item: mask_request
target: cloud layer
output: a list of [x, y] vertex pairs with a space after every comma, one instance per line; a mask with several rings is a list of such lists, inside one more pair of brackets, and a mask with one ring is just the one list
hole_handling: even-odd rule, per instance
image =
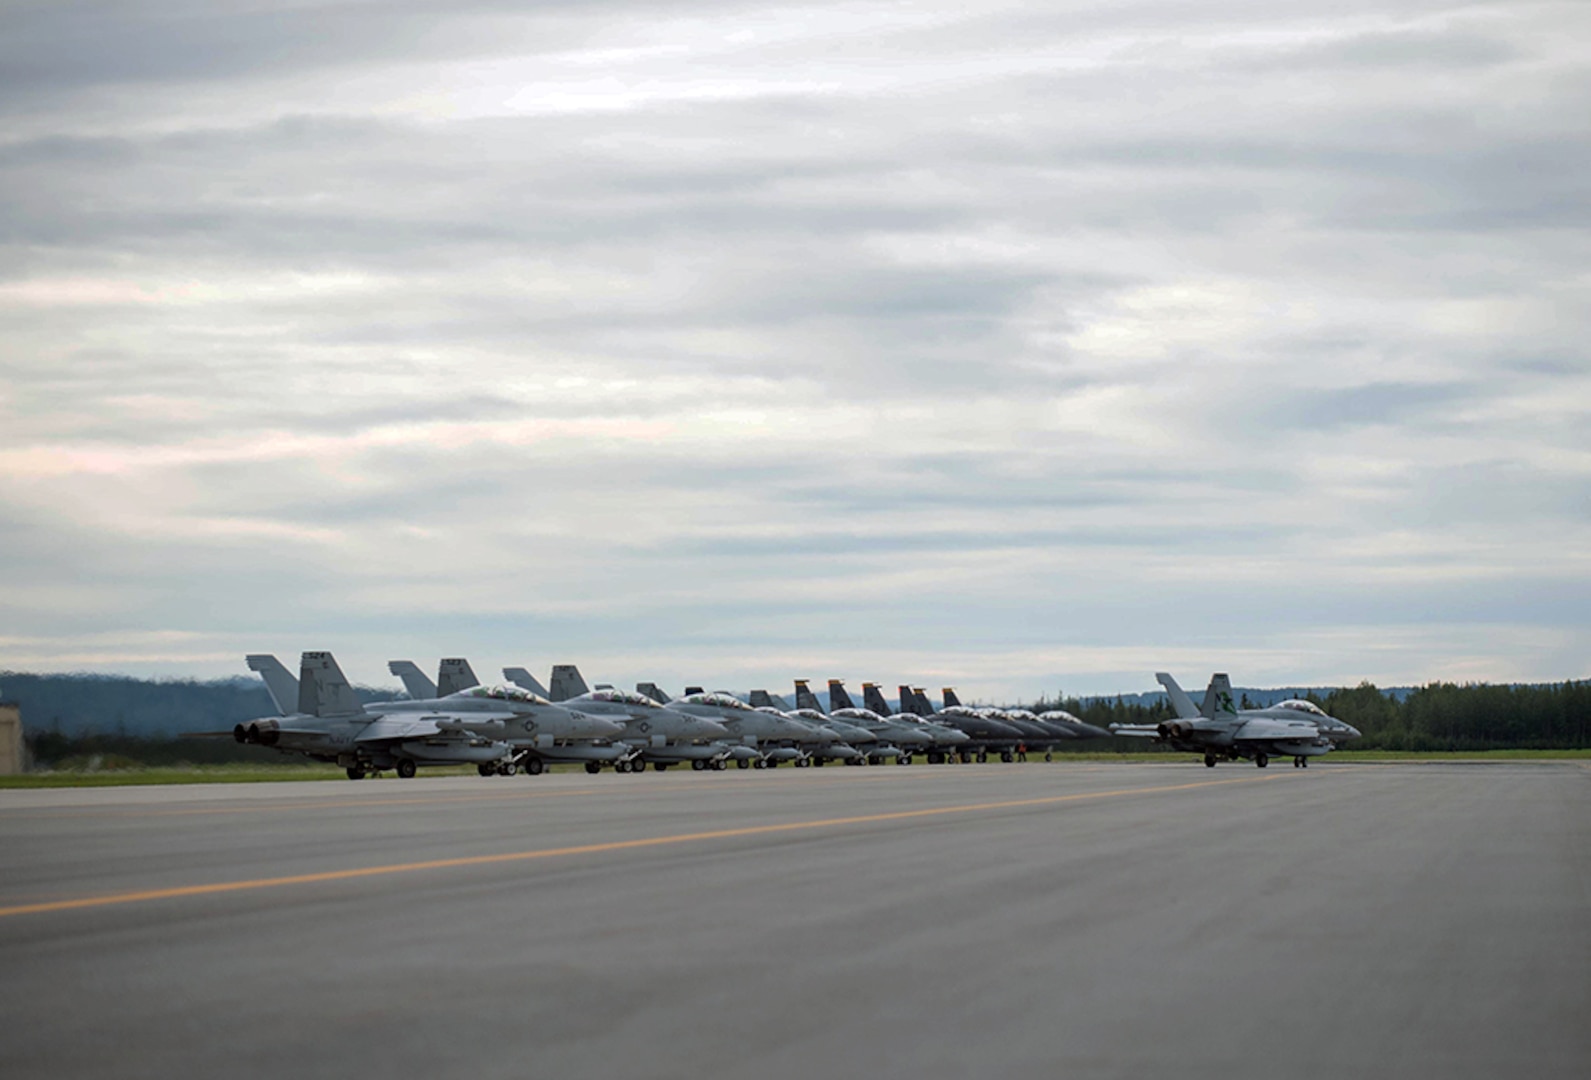
[[1591, 196], [1591, 14], [1577, 4], [1088, 5], [825, 5], [431, 4], [44, 4], [0, 16], [0, 552], [1, 667], [230, 675], [245, 651], [333, 647], [355, 679], [385, 682], [385, 658], [470, 654], [478, 667], [577, 660], [596, 678], [782, 687], [790, 676], [955, 682], [984, 698], [1141, 688], [1167, 664], [1195, 681], [1214, 666], [1249, 684], [1582, 676], [1591, 637]]

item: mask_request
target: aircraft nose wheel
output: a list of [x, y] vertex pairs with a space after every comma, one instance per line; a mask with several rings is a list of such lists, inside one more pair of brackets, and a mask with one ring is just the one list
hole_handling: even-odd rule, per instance
[[1216, 764], [1216, 759], [1214, 755], [1207, 754], [1204, 758], [1204, 765], [1208, 768], [1214, 768]]

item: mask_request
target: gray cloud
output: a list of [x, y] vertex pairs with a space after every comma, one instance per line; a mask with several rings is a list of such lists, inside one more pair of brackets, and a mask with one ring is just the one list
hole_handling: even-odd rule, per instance
[[990, 695], [1120, 688], [1123, 674], [1208, 661], [1280, 681], [1570, 676], [1591, 635], [1576, 609], [1591, 544], [1584, 240], [1591, 90], [1572, 41], [1585, 25], [1575, 5], [1465, 8], [1433, 1], [1278, 10], [1272, 5], [931, 8], [571, 5], [289, 9], [44, 5], [10, 14], [0, 43], [0, 480], [0, 555], [28, 581], [0, 601], [15, 638], [7, 665], [231, 672], [240, 651], [334, 646], [354, 668], [395, 650], [591, 660], [619, 671], [777, 683], [818, 663], [961, 676]]

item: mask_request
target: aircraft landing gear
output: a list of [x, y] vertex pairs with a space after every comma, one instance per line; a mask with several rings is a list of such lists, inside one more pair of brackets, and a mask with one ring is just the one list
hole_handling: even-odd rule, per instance
[[1053, 752], [1046, 752], [1044, 759], [1046, 763], [1053, 762]]
[[1267, 755], [1263, 753], [1256, 753], [1255, 758], [1255, 765], [1259, 768], [1266, 768], [1269, 760]]
[[489, 777], [495, 775], [495, 767], [489, 763], [480, 763], [477, 767], [479, 775], [483, 777]]
[[415, 762], [410, 759], [399, 760], [395, 770], [401, 779], [409, 779], [415, 776], [417, 769]]
[[1294, 768], [1308, 768], [1308, 759], [1304, 757], [1296, 757], [1294, 760]]
[[712, 760], [711, 767], [714, 771], [724, 771], [727, 767], [725, 760], [721, 758]]
[[691, 765], [692, 769], [696, 771], [700, 771], [707, 768], [707, 762], [703, 759], [693, 759]]
[[627, 760], [620, 760], [615, 763], [615, 771], [622, 773], [629, 773], [631, 770], [631, 763]]
[[656, 772], [665, 772], [667, 769], [670, 763], [662, 762], [653, 762], [653, 767]]
[[[749, 759], [742, 758], [737, 760], [737, 767], [743, 769], [750, 768], [752, 764]], [[756, 768], [763, 768], [765, 763], [759, 758], [756, 762]]]
[[585, 770], [588, 774], [595, 775], [599, 773], [601, 769], [601, 764], [596, 761], [589, 761], [585, 763]]
[[1001, 762], [1009, 764], [1013, 762], [1014, 756], [1011, 751], [1003, 751], [1000, 755]]
[[525, 758], [522, 765], [524, 773], [528, 776], [536, 776], [542, 774], [545, 767], [543, 761], [538, 757], [531, 756]]
[[358, 766], [350, 766], [346, 768], [346, 774], [349, 780], [361, 780], [366, 777], [366, 773], [364, 769]]
[[1217, 762], [1216, 757], [1212, 754], [1206, 754], [1203, 759], [1204, 765], [1208, 768], [1214, 768]]

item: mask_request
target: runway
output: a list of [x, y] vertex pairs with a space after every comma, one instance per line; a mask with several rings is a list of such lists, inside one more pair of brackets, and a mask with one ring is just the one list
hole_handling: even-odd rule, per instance
[[639, 1076], [1389, 1076], [1584, 1076], [1591, 1067], [1591, 770], [1577, 764], [1359, 765], [1321, 762], [1309, 769], [1077, 763], [705, 773], [0, 791], [0, 1059], [7, 1077], [224, 1075]]

